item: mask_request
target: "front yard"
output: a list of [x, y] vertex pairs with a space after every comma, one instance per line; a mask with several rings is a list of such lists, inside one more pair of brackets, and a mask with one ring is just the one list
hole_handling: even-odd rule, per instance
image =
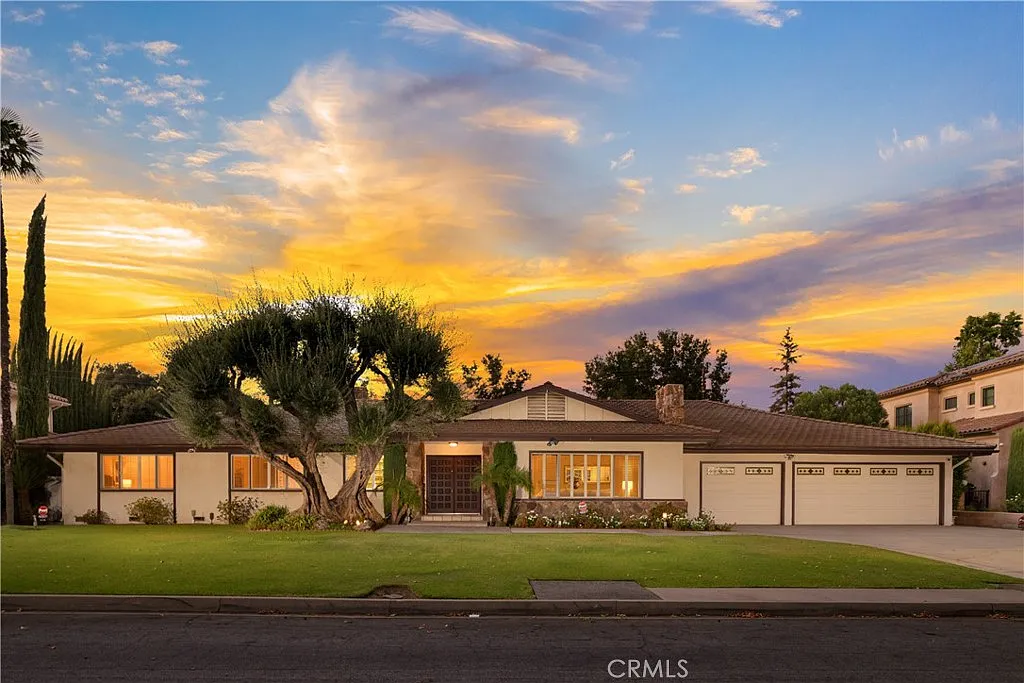
[[892, 552], [858, 546], [782, 538], [735, 535], [711, 536], [650, 536], [631, 534], [378, 534], [354, 532], [254, 532], [227, 526], [124, 526], [52, 527], [38, 529], [6, 527], [2, 531], [0, 589], [4, 593], [364, 596], [379, 586], [406, 585], [423, 598], [532, 598], [528, 579], [634, 580], [647, 587], [830, 587], [981, 588], [1015, 581], [1007, 577]]

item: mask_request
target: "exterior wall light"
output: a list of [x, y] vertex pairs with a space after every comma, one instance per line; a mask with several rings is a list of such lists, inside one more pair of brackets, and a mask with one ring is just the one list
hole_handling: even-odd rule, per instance
[[448, 445], [452, 448], [456, 448], [459, 446], [459, 442], [455, 441], [450, 441]]

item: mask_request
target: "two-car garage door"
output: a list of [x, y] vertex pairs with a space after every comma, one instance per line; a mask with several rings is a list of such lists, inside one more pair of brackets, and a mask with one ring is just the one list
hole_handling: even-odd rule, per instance
[[793, 488], [794, 498], [794, 524], [903, 524], [910, 525], [939, 524], [940, 492], [940, 465], [921, 465], [889, 464], [796, 464]]
[[701, 462], [701, 511], [711, 512], [718, 521], [739, 524], [783, 524], [786, 517], [785, 508], [790, 505], [792, 524], [886, 524], [931, 525], [940, 524], [941, 466], [937, 464], [867, 463], [824, 464], [813, 463]]

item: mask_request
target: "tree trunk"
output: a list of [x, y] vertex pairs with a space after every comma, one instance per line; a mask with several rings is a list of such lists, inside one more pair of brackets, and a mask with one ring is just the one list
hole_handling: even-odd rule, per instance
[[15, 504], [12, 465], [15, 451], [14, 431], [11, 407], [10, 316], [8, 291], [7, 250], [6, 230], [3, 215], [2, 188], [0, 188], [0, 272], [0, 337], [0, 420], [2, 420], [2, 443], [0, 443], [0, 459], [3, 463], [4, 483], [4, 511], [6, 523], [13, 524]]
[[378, 463], [383, 456], [383, 449], [376, 446], [360, 446], [357, 452], [355, 473], [345, 481], [339, 492], [332, 501], [335, 510], [342, 518], [350, 523], [357, 523], [361, 521], [368, 521], [372, 528], [377, 528], [385, 524], [385, 519], [375, 507], [366, 492], [366, 485]]

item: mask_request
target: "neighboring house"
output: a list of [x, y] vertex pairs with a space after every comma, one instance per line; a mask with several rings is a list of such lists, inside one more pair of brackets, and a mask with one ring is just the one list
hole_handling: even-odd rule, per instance
[[993, 455], [973, 459], [967, 479], [977, 490], [988, 492], [989, 508], [1000, 509], [1006, 501], [1006, 479], [1012, 430], [1024, 425], [1024, 350], [1018, 350], [997, 358], [960, 369], [942, 373], [879, 393], [880, 400], [887, 412], [890, 426], [894, 428], [913, 428], [928, 422], [951, 422], [961, 437], [974, 442], [996, 446], [998, 450]]
[[[53, 433], [53, 414], [54, 410], [71, 405], [68, 400], [54, 394], [48, 394], [49, 401], [48, 432]], [[16, 384], [11, 383], [11, 413], [12, 423], [16, 428], [17, 416], [18, 392]], [[2, 423], [0, 423], [0, 430], [2, 430]]]
[[[521, 501], [521, 509], [551, 514], [576, 510], [580, 502], [630, 513], [646, 511], [655, 503], [668, 501], [687, 508], [690, 515], [711, 511], [719, 521], [746, 524], [953, 524], [951, 458], [958, 455], [985, 456], [993, 447], [953, 439], [783, 415], [704, 400], [684, 401], [680, 384], [661, 387], [653, 400], [598, 400], [547, 383], [502, 399], [478, 401], [461, 420], [436, 425], [434, 437], [409, 447], [407, 475], [424, 493], [423, 521], [484, 520], [494, 515], [488, 492], [472, 485], [474, 476], [489, 462], [495, 442], [514, 442], [521, 467], [530, 469], [535, 489]], [[159, 496], [173, 506], [178, 523], [210, 518], [220, 500], [244, 496], [297, 508], [303, 499], [295, 482], [227, 438], [210, 449], [193, 448], [172, 419], [151, 422], [26, 440], [21, 443], [63, 454], [65, 472], [64, 519], [70, 522], [90, 508], [104, 510], [117, 522], [128, 521], [123, 506], [141, 496]], [[324, 453], [320, 467], [329, 492], [337, 491], [353, 464], [341, 453]], [[343, 443], [346, 431], [343, 419], [331, 426], [330, 443]]]

